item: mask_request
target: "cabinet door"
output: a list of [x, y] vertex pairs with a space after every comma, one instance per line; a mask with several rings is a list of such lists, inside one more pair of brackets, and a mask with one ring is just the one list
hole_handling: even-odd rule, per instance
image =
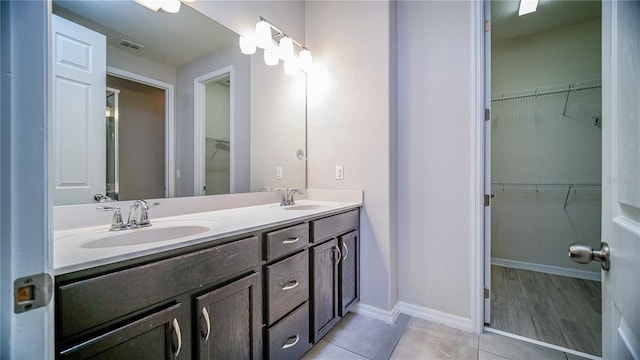
[[313, 271], [313, 276], [312, 280], [313, 286], [312, 320], [313, 332], [313, 344], [317, 343], [331, 328], [338, 321], [338, 305], [337, 301], [338, 281], [338, 270], [337, 263], [340, 257], [337, 239], [333, 239], [311, 249], [311, 259]]
[[199, 359], [260, 359], [262, 350], [261, 343], [262, 294], [260, 285], [261, 281], [259, 272], [248, 276], [196, 298], [196, 305], [195, 312], [197, 317], [196, 334], [198, 338], [198, 349]]
[[339, 287], [339, 298], [340, 316], [342, 317], [346, 315], [353, 304], [359, 300], [359, 244], [357, 231], [356, 230], [339, 237], [339, 243], [342, 256], [339, 269], [340, 282]]
[[179, 358], [183, 344], [180, 328], [180, 303], [172, 306], [98, 336], [71, 348], [60, 352], [59, 358], [64, 360], [83, 359], [105, 360], [110, 359], [132, 359], [141, 360], [174, 359]]

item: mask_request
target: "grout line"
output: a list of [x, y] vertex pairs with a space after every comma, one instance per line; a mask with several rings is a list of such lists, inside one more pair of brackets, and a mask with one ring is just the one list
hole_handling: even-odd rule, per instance
[[489, 332], [508, 337], [525, 342], [531, 343], [537, 345], [559, 351], [565, 353], [565, 358], [567, 353], [589, 359], [594, 360], [602, 360], [602, 358], [594, 355], [585, 353], [564, 347], [548, 343], [533, 339], [528, 338], [518, 335], [510, 333], [500, 330], [485, 326], [484, 329], [485, 332]]

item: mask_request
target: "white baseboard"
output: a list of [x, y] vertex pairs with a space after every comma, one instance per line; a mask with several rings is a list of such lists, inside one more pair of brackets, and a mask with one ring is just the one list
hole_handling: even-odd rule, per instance
[[353, 312], [365, 316], [380, 320], [386, 323], [391, 324], [395, 322], [400, 313], [399, 308], [397, 302], [391, 311], [388, 311], [362, 303], [358, 303], [350, 310]]
[[473, 332], [473, 328], [471, 319], [427, 308], [404, 302], [398, 302], [399, 306], [400, 312], [414, 317], [438, 323], [465, 331], [469, 332]]
[[359, 303], [352, 308], [352, 311], [358, 314], [380, 320], [390, 324], [395, 322], [400, 313], [406, 314], [418, 318], [438, 323], [469, 332], [473, 332], [471, 320], [469, 319], [431, 309], [426, 308], [403, 302], [398, 302], [391, 311], [388, 311], [365, 304]]
[[499, 258], [494, 258], [492, 257], [490, 262], [494, 265], [533, 271], [582, 279], [596, 281], [601, 281], [601, 276], [600, 272], [587, 271], [549, 265], [538, 264]]

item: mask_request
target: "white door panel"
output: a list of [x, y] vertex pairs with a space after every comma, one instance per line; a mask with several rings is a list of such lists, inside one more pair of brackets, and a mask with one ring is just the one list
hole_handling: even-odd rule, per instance
[[106, 181], [106, 137], [105, 114], [106, 70], [106, 40], [105, 36], [52, 14], [52, 57], [54, 109], [53, 143], [54, 153], [54, 205], [92, 202], [94, 193], [104, 194]]
[[603, 1], [603, 196], [602, 240], [609, 243], [611, 250], [611, 268], [603, 273], [603, 359], [640, 359], [640, 149], [640, 1]]

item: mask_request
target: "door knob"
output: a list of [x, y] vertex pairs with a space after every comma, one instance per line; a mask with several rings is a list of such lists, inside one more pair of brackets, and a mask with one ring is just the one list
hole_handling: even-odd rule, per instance
[[576, 243], [570, 244], [569, 249], [569, 258], [575, 262], [583, 264], [587, 264], [594, 260], [601, 262], [601, 268], [604, 270], [609, 270], [610, 266], [610, 248], [606, 242], [602, 242], [599, 249], [593, 250], [591, 246], [581, 243]]

